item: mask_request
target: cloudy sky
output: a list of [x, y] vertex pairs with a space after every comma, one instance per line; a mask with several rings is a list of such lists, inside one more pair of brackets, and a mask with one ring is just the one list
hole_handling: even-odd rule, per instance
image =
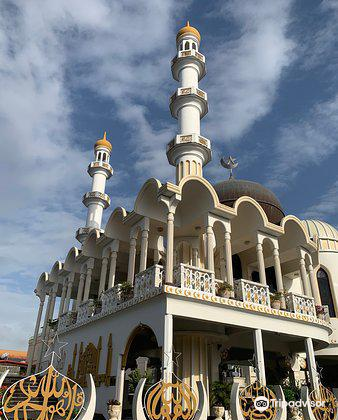
[[76, 243], [74, 232], [85, 222], [85, 209], [80, 200], [91, 184], [85, 168], [92, 158], [92, 145], [106, 129], [113, 146], [111, 162], [116, 174], [107, 184], [113, 208], [119, 205], [131, 209], [137, 191], [147, 178], [154, 176], [163, 181], [174, 178], [174, 170], [166, 162], [165, 145], [176, 133], [176, 121], [171, 118], [168, 107], [168, 98], [176, 86], [170, 74], [170, 60], [175, 54], [175, 34], [188, 18], [202, 33], [201, 52], [206, 55], [208, 72], [200, 87], [208, 92], [209, 113], [202, 122], [201, 133], [212, 140], [214, 157], [204, 174], [212, 183], [228, 177], [218, 163], [220, 156], [230, 154], [237, 157], [240, 163], [236, 177], [258, 181], [271, 188], [282, 201], [285, 211], [303, 218], [319, 218], [338, 225], [338, 182], [337, 165], [338, 149], [338, 0], [236, 0], [232, 1], [126, 0], [1, 0], [0, 5], [0, 164], [1, 193], [0, 220], [0, 348], [24, 349], [35, 322], [37, 303], [33, 290], [40, 272], [50, 270], [55, 260], [64, 258], [69, 248]]

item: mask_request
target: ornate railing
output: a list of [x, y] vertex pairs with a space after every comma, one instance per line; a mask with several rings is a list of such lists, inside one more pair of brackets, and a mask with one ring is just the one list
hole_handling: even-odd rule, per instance
[[77, 312], [71, 311], [61, 315], [60, 319], [59, 317], [58, 332], [61, 332], [65, 330], [70, 326], [76, 323], [77, 321]]
[[157, 265], [152, 266], [145, 270], [139, 273], [135, 276], [134, 295], [136, 297], [146, 297], [148, 293], [162, 286], [164, 277], [164, 270], [163, 266], [155, 264]]
[[238, 279], [234, 281], [235, 289], [235, 294], [236, 298], [244, 302], [254, 303], [259, 305], [270, 306], [270, 301], [269, 286], [243, 279]]
[[210, 294], [215, 295], [215, 285], [214, 272], [209, 270], [199, 268], [180, 263], [180, 265], [174, 268], [174, 282], [176, 286], [181, 288], [181, 289], [198, 291]]
[[89, 317], [91, 317], [94, 313], [95, 306], [94, 301], [93, 299], [90, 299], [85, 302], [81, 303], [78, 308], [77, 319], [76, 323], [78, 324], [85, 323]]
[[111, 288], [103, 292], [101, 297], [102, 303], [102, 309], [101, 313], [103, 314], [107, 314], [114, 311], [117, 307], [118, 305], [121, 301], [121, 291], [120, 289], [121, 287], [119, 283]]
[[312, 316], [316, 317], [316, 310], [315, 305], [314, 298], [295, 293], [289, 292], [291, 293], [286, 294], [286, 302], [288, 310], [295, 313]]

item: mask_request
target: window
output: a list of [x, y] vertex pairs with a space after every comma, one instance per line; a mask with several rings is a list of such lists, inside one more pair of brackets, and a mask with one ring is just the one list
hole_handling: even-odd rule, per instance
[[181, 43], [179, 49], [181, 52], [183, 49], [183, 43]]
[[192, 43], [192, 49], [196, 50], [196, 44], [194, 43]]
[[100, 162], [101, 158], [101, 152], [99, 152], [98, 155], [97, 160], [99, 160]]
[[187, 40], [185, 43], [185, 50], [189, 50], [189, 43]]
[[336, 317], [335, 309], [331, 290], [330, 283], [328, 275], [324, 269], [320, 268], [317, 273], [317, 278], [319, 290], [322, 303], [322, 305], [327, 305], [329, 309], [330, 318], [331, 317]]

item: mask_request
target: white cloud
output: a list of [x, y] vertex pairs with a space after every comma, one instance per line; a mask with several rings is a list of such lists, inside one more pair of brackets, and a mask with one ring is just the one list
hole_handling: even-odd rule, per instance
[[224, 5], [220, 13], [228, 20], [230, 16], [238, 26], [239, 36], [229, 41], [223, 42], [216, 41], [211, 53], [207, 56], [208, 68], [208, 76], [206, 83], [210, 104], [210, 112], [206, 129], [207, 133], [213, 141], [226, 142], [241, 136], [251, 128], [253, 124], [267, 114], [273, 105], [284, 68], [291, 64], [293, 57], [294, 42], [288, 37], [288, 26], [291, 20], [290, 11], [292, 1], [278, 0], [273, 1], [267, 0], [241, 0], [228, 2]]
[[310, 165], [321, 165], [324, 159], [331, 155], [338, 148], [338, 142], [336, 134], [338, 129], [338, 95], [331, 100], [317, 104], [311, 109], [306, 117], [298, 122], [289, 125], [282, 128], [275, 144], [272, 162], [269, 169], [269, 176], [268, 183], [271, 187], [276, 188], [285, 187], [298, 175], [301, 170]]

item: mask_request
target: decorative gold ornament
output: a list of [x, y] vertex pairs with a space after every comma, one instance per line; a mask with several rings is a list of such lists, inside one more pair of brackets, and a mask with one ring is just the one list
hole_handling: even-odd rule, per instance
[[145, 410], [150, 420], [157, 420], [161, 419], [168, 420], [176, 420], [181, 417], [184, 420], [192, 420], [197, 412], [197, 399], [193, 390], [183, 382], [177, 378], [177, 383], [167, 383], [162, 380], [153, 385], [148, 391], [145, 398]]
[[[337, 401], [333, 393], [328, 389], [321, 384], [320, 384], [318, 389], [313, 391], [309, 394], [309, 398], [312, 403], [311, 408], [316, 420], [332, 420], [336, 419], [337, 415]], [[322, 404], [315, 404], [320, 402]]]
[[56, 419], [74, 420], [82, 409], [84, 404], [84, 393], [81, 387], [76, 383], [59, 372], [51, 365], [47, 369], [39, 373], [20, 380], [13, 384], [6, 392], [3, 397], [3, 412], [6, 418], [12, 420], [26, 420], [28, 417], [28, 411], [37, 413], [34, 418], [41, 420], [51, 420]]
[[[272, 404], [272, 400], [277, 400], [276, 395], [267, 387], [262, 385], [257, 381], [252, 384], [241, 391], [239, 395], [239, 402], [242, 413], [244, 418], [248, 420], [272, 420], [276, 418], [277, 413], [277, 409], [276, 404]], [[262, 412], [257, 410], [254, 405], [254, 402], [257, 397], [266, 397], [269, 401], [269, 406]]]

